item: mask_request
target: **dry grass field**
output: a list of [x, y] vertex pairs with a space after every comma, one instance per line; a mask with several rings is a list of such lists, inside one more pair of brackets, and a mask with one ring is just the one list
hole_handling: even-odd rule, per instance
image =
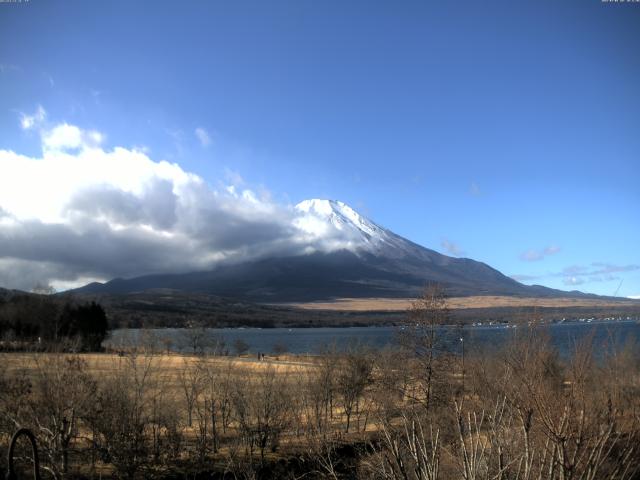
[[[535, 298], [504, 296], [471, 296], [469, 297], [452, 297], [447, 299], [447, 305], [451, 310], [462, 309], [496, 308], [503, 307], [537, 307], [541, 308], [550, 307], [560, 308], [579, 307], [601, 307], [638, 306], [638, 301], [625, 299], [613, 300], [566, 298]], [[333, 301], [300, 303], [287, 304], [288, 306], [310, 310], [361, 311], [380, 311], [397, 312], [406, 311], [415, 299], [411, 298], [399, 298], [395, 299], [385, 298], [341, 298]]]
[[[123, 400], [127, 411], [123, 418], [98, 406], [101, 416], [116, 418], [115, 431], [119, 430], [118, 423], [133, 415], [138, 418], [143, 438], [125, 440], [109, 439], [125, 454], [144, 438], [147, 453], [152, 443], [159, 450], [161, 443], [173, 442], [182, 452], [172, 457], [175, 462], [198, 460], [202, 469], [202, 456], [206, 455], [211, 463], [224, 466], [248, 441], [253, 455], [261, 450], [262, 462], [277, 461], [286, 452], [301, 450], [305, 438], [279, 430], [295, 421], [311, 421], [302, 414], [292, 414], [295, 393], [318, 372], [319, 362], [317, 357], [281, 355], [258, 360], [255, 356], [200, 356], [139, 351], [122, 353], [82, 353], [0, 352], [0, 383], [5, 387], [16, 384], [12, 395], [0, 396], [0, 420], [9, 420], [6, 431], [0, 432], [0, 443], [4, 444], [17, 425], [13, 425], [14, 418], [24, 415], [23, 421], [43, 439], [40, 448], [55, 449], [56, 441], [46, 435], [40, 436], [39, 428], [54, 432], [47, 425], [87, 408], [87, 397], [81, 406], [75, 404], [78, 395], [86, 394], [85, 385], [79, 389], [74, 383], [89, 380], [88, 385], [97, 385], [96, 393], [118, 403]], [[127, 475], [128, 461], [120, 459], [115, 465], [93, 458], [89, 467], [87, 454], [75, 460], [75, 472], [84, 476], [104, 478], [120, 478]], [[74, 438], [69, 454], [91, 450], [91, 442], [85, 441], [92, 433], [87, 421], [74, 428]], [[331, 427], [339, 431], [345, 427], [341, 408], [337, 402], [332, 408]], [[162, 476], [167, 465], [158, 465], [161, 472], [147, 471], [140, 476]], [[20, 415], [13, 415], [12, 406], [24, 401]], [[265, 447], [277, 438], [278, 453]], [[103, 390], [113, 388], [124, 388], [113, 396]], [[54, 386], [55, 391], [49, 399], [44, 391]], [[242, 411], [231, 416], [234, 405]], [[261, 446], [257, 445], [259, 435], [264, 435]], [[211, 421], [216, 415], [218, 424], [214, 427]], [[136, 436], [130, 431], [127, 436]]]
[[[204, 364], [219, 369], [228, 368], [235, 372], [252, 373], [258, 374], [270, 369], [282, 375], [307, 373], [317, 367], [316, 358], [308, 356], [281, 355], [277, 357], [266, 357], [264, 361], [259, 361], [254, 355], [237, 357], [207, 356], [199, 356], [161, 353], [163, 354], [140, 355], [137, 359], [138, 363], [142, 362], [149, 363], [155, 372], [161, 373], [165, 387], [179, 389], [178, 381], [181, 373], [187, 368]], [[0, 356], [0, 364], [7, 375], [23, 372], [30, 376], [34, 375], [41, 365], [50, 361], [53, 356], [70, 359], [80, 357], [86, 365], [86, 370], [89, 374], [98, 378], [108, 378], [126, 366], [130, 361], [131, 357], [127, 355], [123, 356], [113, 353], [94, 353], [72, 354], [62, 353], [58, 354], [48, 353], [2, 352]]]

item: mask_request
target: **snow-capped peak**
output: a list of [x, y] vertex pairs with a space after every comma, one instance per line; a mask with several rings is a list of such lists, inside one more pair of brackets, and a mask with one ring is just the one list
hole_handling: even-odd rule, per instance
[[400, 238], [361, 215], [348, 205], [340, 201], [321, 199], [310, 199], [301, 202], [295, 206], [297, 216], [294, 222], [295, 226], [307, 235], [311, 236], [319, 249], [326, 250], [347, 249], [355, 252], [366, 251], [373, 253], [382, 253], [392, 247], [397, 249]]
[[294, 208], [305, 217], [314, 217], [314, 219], [328, 223], [338, 230], [352, 230], [360, 233], [368, 237], [373, 237], [385, 233], [383, 229], [359, 214], [349, 206], [342, 202], [334, 200], [316, 199], [310, 199], [300, 203]]
[[378, 231], [383, 230], [372, 222], [360, 215], [348, 205], [340, 201], [320, 199], [310, 199], [302, 202], [295, 206], [297, 210], [306, 214], [311, 214], [327, 220], [340, 229], [352, 226], [360, 230], [368, 235], [375, 235]]

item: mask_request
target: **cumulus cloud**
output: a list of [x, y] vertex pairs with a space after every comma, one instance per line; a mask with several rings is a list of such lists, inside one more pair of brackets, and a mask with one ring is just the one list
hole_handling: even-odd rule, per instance
[[56, 150], [72, 149], [82, 147], [82, 133], [79, 128], [65, 123], [54, 128], [45, 135], [43, 139], [43, 147], [47, 149]]
[[452, 242], [447, 239], [443, 239], [441, 243], [442, 248], [449, 254], [453, 256], [462, 256], [466, 254], [466, 252], [461, 249], [456, 243]]
[[560, 247], [553, 245], [548, 246], [541, 250], [531, 249], [524, 252], [520, 255], [520, 259], [524, 261], [539, 261], [544, 259], [545, 257], [557, 254], [561, 251]]
[[185, 170], [178, 164], [151, 158], [143, 151], [121, 147], [105, 148], [103, 134], [64, 123], [46, 128], [42, 126], [47, 114], [43, 110], [27, 120], [30, 129], [38, 127], [43, 154], [35, 159], [9, 150], [0, 151], [0, 286], [29, 289], [38, 284], [49, 284], [60, 290], [92, 281], [157, 273], [182, 272], [209, 269], [220, 263], [251, 259], [274, 254], [294, 254], [317, 250], [330, 250], [348, 245], [349, 239], [335, 229], [320, 235], [298, 224], [300, 213], [291, 206], [275, 203], [267, 192], [258, 192], [233, 184], [213, 189], [201, 177]]
[[209, 134], [204, 128], [200, 127], [196, 128], [194, 133], [199, 141], [203, 147], [205, 147], [209, 146], [211, 142], [211, 138]]

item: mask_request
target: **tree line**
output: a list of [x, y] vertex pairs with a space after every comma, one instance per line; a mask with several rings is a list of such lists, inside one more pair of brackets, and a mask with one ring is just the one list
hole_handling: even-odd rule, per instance
[[99, 351], [109, 329], [106, 313], [101, 305], [95, 302], [80, 302], [68, 298], [24, 293], [13, 295], [4, 299], [0, 298], [0, 348], [4, 350], [17, 350], [39, 346], [43, 348], [50, 344], [66, 344], [73, 348], [85, 351]]

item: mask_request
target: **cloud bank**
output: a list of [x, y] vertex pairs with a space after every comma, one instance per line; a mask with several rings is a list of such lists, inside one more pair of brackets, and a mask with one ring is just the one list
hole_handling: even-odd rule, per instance
[[209, 185], [199, 176], [182, 169], [178, 164], [153, 160], [143, 151], [121, 147], [105, 148], [103, 134], [67, 124], [46, 125], [46, 112], [41, 107], [32, 115], [22, 115], [20, 122], [22, 129], [37, 131], [41, 142], [42, 155], [36, 159], [8, 150], [0, 151], [0, 287], [30, 289], [37, 285], [51, 285], [61, 290], [92, 281], [156, 273], [181, 272], [209, 269], [220, 263], [256, 258], [266, 255], [291, 254], [340, 248], [339, 232], [317, 232], [304, 229], [304, 222], [296, 222], [301, 213], [291, 206], [275, 203], [267, 193], [259, 194], [232, 184]]

